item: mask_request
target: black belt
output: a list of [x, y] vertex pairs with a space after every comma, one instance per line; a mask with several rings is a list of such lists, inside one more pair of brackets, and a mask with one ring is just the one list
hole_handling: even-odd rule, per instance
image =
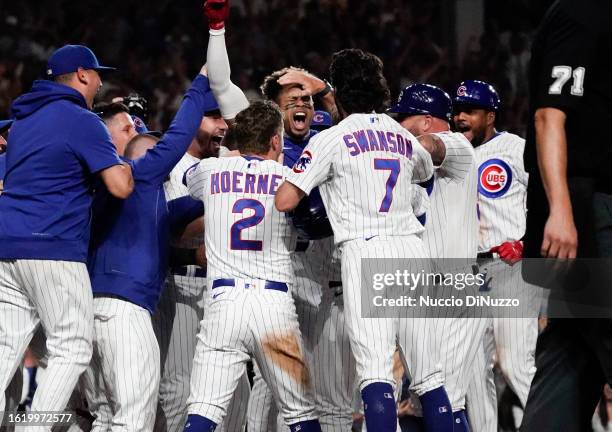
[[[264, 289], [268, 289], [286, 292], [288, 291], [288, 286], [286, 283], [273, 281], [264, 281]], [[215, 279], [212, 285], [212, 289], [225, 286], [235, 287], [236, 284], [234, 279]]]
[[480, 259], [493, 259], [494, 257], [494, 253], [492, 252], [482, 252], [477, 254], [477, 258]]
[[[172, 268], [171, 273], [178, 276], [190, 276], [189, 268], [188, 266], [184, 266], [182, 267]], [[193, 277], [204, 278], [206, 278], [207, 272], [206, 268], [202, 267], [196, 266], [195, 273], [194, 271]]]

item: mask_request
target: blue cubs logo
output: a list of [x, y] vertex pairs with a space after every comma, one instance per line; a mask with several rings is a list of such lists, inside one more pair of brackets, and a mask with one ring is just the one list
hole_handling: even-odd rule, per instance
[[308, 151], [304, 151], [300, 157], [296, 162], [293, 167], [293, 171], [296, 173], [303, 173], [311, 163], [312, 161], [312, 154]]
[[457, 96], [466, 96], [466, 90], [467, 90], [466, 86], [462, 86], [464, 85], [460, 86], [459, 86], [457, 90]]
[[497, 198], [503, 196], [510, 188], [512, 181], [512, 172], [510, 166], [504, 161], [500, 159], [489, 159], [480, 165], [478, 172], [479, 180], [478, 188], [481, 195], [490, 198]]
[[315, 115], [313, 117], [313, 122], [318, 123], [320, 123], [324, 121], [324, 115], [320, 113], [315, 113]]

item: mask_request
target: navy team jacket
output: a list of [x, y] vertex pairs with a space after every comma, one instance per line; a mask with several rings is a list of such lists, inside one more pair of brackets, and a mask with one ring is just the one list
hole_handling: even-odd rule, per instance
[[168, 266], [168, 252], [172, 217], [185, 223], [203, 213], [203, 204], [190, 198], [171, 201], [169, 206], [165, 198], [163, 184], [170, 172], [186, 151], [200, 125], [204, 113], [216, 105], [206, 77], [199, 75], [192, 83], [169, 129], [153, 149], [148, 150], [144, 156], [131, 162], [135, 184], [133, 193], [127, 200], [116, 200], [103, 190], [97, 195], [94, 204], [94, 218], [88, 265], [94, 295], [107, 295], [119, 297], [138, 305], [153, 313], [159, 300]]

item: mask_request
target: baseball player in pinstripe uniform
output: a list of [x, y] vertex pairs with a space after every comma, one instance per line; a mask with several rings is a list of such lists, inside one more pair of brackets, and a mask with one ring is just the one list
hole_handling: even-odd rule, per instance
[[[436, 169], [431, 181], [425, 185], [430, 196], [430, 208], [427, 213], [423, 240], [432, 258], [447, 258], [470, 259], [465, 268], [459, 267], [449, 270], [472, 273], [471, 267], [476, 261], [478, 242], [477, 196], [477, 172], [474, 151], [470, 143], [463, 134], [451, 132], [452, 102], [450, 96], [440, 88], [426, 84], [412, 84], [402, 91], [396, 104], [389, 111], [397, 114], [397, 121], [414, 135], [422, 138], [439, 139], [443, 141], [447, 149], [445, 161]], [[469, 431], [465, 410], [465, 398], [473, 373], [471, 366], [481, 346], [487, 320], [483, 318], [449, 318], [441, 314], [437, 319], [434, 333], [441, 353], [445, 386], [451, 402], [455, 422], [454, 431]]]
[[[341, 287], [339, 252], [335, 249], [332, 237], [311, 240], [306, 237], [299, 237], [295, 251], [290, 255], [296, 279], [292, 293], [294, 297], [304, 343], [307, 362], [310, 367], [316, 405], [322, 430], [331, 432], [349, 430], [352, 423], [352, 410], [351, 403], [353, 394], [355, 366], [349, 344], [343, 310]], [[283, 145], [285, 166], [292, 167], [316, 131], [310, 129], [314, 114], [312, 95], [304, 92], [304, 88], [314, 88], [315, 95], [322, 93], [328, 94], [325, 82], [300, 69], [286, 68], [275, 72], [265, 78], [261, 88], [264, 97], [277, 103], [283, 112], [285, 137]], [[249, 405], [249, 431], [267, 431], [274, 422], [276, 411], [270, 404], [272, 397], [264, 381], [257, 376], [257, 369]], [[280, 79], [289, 83], [281, 86]]]
[[264, 378], [272, 390], [282, 415], [292, 431], [320, 431], [310, 391], [310, 375], [304, 360], [301, 338], [293, 300], [289, 292], [293, 279], [289, 252], [295, 248], [295, 236], [285, 216], [274, 209], [273, 197], [289, 170], [276, 162], [282, 153], [282, 114], [273, 102], [255, 102], [236, 116], [232, 132], [241, 156], [205, 159], [185, 173], [185, 181], [191, 196], [204, 201], [206, 226], [217, 229], [206, 229], [207, 276], [209, 283], [206, 310], [198, 338], [191, 383], [186, 431], [212, 431], [222, 421], [233, 393], [250, 357], [254, 357]]
[[[336, 87], [335, 98], [343, 120], [337, 125], [313, 137], [294, 166], [292, 175], [280, 188], [276, 196], [276, 207], [282, 211], [291, 211], [315, 186], [319, 186], [334, 233], [334, 239], [341, 251], [342, 281], [351, 348], [354, 353], [368, 431], [396, 431], [397, 422], [392, 365], [398, 337], [414, 376], [428, 377], [423, 381], [411, 383], [423, 402], [427, 430], [452, 431], [453, 423], [450, 403], [442, 385], [442, 370], [435, 353], [430, 351], [430, 321], [414, 319], [414, 325], [400, 325], [396, 319], [364, 319], [360, 316], [361, 304], [361, 259], [370, 257], [427, 258], [427, 253], [419, 235], [424, 229], [413, 214], [410, 199], [401, 199], [411, 195], [412, 183], [426, 181], [433, 175], [432, 155], [437, 164], [444, 159], [445, 147], [436, 145], [427, 150], [413, 136], [387, 115], [379, 113], [390, 96], [382, 71], [382, 62], [375, 56], [360, 50], [348, 49], [334, 54], [330, 70], [331, 80]], [[416, 372], [416, 368], [424, 368], [425, 372]]]
[[[481, 264], [481, 271], [486, 271], [490, 290], [506, 293], [505, 297], [511, 296], [529, 298], [530, 287], [522, 280], [521, 273], [522, 244], [520, 240], [524, 235], [526, 223], [526, 192], [528, 177], [523, 164], [524, 139], [508, 132], [498, 132], [495, 128], [496, 114], [500, 108], [500, 98], [492, 86], [482, 81], [466, 80], [457, 87], [454, 98], [455, 110], [454, 120], [457, 128], [470, 140], [475, 149], [478, 168], [479, 214], [480, 224], [478, 252], [481, 258], [488, 260]], [[539, 300], [534, 296], [530, 303], [534, 318], [506, 318], [494, 317], [483, 343], [482, 353], [474, 364], [475, 376], [468, 394], [469, 417], [476, 431], [497, 431], [497, 403], [493, 372], [494, 360], [498, 362], [505, 378], [524, 407], [535, 370], [535, 348], [538, 332], [537, 312], [539, 308]], [[493, 260], [493, 254], [502, 259]]]
[[64, 409], [79, 377], [90, 361], [92, 350], [93, 316], [91, 287], [85, 264], [90, 230], [89, 215], [92, 198], [91, 191], [95, 178], [98, 174], [112, 195], [125, 199], [132, 192], [133, 184], [131, 169], [122, 163], [101, 120], [89, 111], [102, 82], [98, 71], [103, 70], [93, 52], [84, 46], [68, 45], [56, 50], [48, 61], [47, 76], [51, 79], [35, 81], [30, 92], [17, 99], [11, 107], [16, 120], [12, 126], [8, 144], [4, 190], [0, 198], [0, 288], [0, 380], [0, 412], [5, 408], [4, 391], [22, 359], [23, 354], [37, 327], [41, 324], [46, 335], [49, 358], [46, 376], [40, 383], [32, 404], [33, 411], [58, 411]]
[[[94, 295], [94, 351], [91, 364], [86, 373], [86, 393], [90, 408], [95, 415], [94, 430], [120, 430], [149, 431], [153, 428], [158, 398], [160, 374], [160, 353], [150, 317], [157, 305], [166, 275], [169, 236], [175, 225], [181, 226], [202, 214], [202, 204], [188, 197], [166, 202], [163, 189], [163, 182], [191, 142], [207, 109], [216, 106], [208, 85], [208, 80], [202, 71], [195, 79], [169, 129], [157, 144], [157, 138], [147, 135], [139, 135], [131, 140], [126, 147], [125, 156], [133, 166], [136, 185], [134, 194], [122, 204], [107, 200], [103, 190], [95, 197], [99, 208], [94, 217], [94, 227], [88, 263]], [[142, 362], [135, 363], [133, 358], [139, 358]]]

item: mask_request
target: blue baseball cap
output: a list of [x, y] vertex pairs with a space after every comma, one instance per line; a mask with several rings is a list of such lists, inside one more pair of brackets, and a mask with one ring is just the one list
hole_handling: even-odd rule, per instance
[[97, 71], [114, 70], [117, 68], [100, 65], [97, 58], [91, 49], [82, 45], [65, 45], [54, 52], [50, 57], [47, 64], [47, 69], [46, 73], [48, 77], [53, 77], [77, 71], [79, 67], [86, 69], [92, 69]]
[[399, 96], [397, 103], [387, 111], [389, 112], [410, 115], [430, 115], [447, 121], [451, 121], [452, 111], [452, 102], [450, 96], [443, 90], [436, 86], [428, 84], [412, 84], [403, 89]]
[[314, 112], [313, 120], [311, 126], [312, 129], [321, 131], [329, 128], [333, 125], [332, 116], [326, 111], [318, 110]]
[[207, 92], [204, 98], [204, 108], [205, 116], [207, 115], [215, 112], [220, 111], [220, 108], [212, 92], [212, 91], [208, 92]]
[[3, 133], [10, 128], [14, 120], [10, 119], [8, 120], [0, 120], [0, 133]]

